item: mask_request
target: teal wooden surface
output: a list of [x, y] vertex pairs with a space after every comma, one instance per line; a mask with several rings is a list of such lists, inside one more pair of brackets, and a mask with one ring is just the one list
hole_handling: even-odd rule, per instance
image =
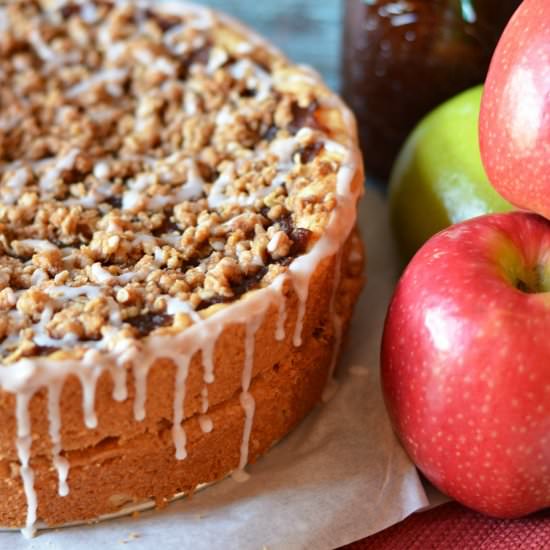
[[339, 87], [339, 73], [340, 39], [343, 0], [277, 0], [273, 2], [258, 0], [195, 0], [195, 1], [223, 11], [236, 17], [270, 40], [295, 62], [309, 64], [322, 74], [328, 84], [336, 91]]

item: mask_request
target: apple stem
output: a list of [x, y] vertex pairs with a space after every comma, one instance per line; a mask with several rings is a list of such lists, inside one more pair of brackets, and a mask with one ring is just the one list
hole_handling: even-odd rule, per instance
[[515, 286], [516, 288], [522, 292], [527, 293], [531, 293], [534, 291], [532, 291], [527, 283], [521, 279], [517, 279]]

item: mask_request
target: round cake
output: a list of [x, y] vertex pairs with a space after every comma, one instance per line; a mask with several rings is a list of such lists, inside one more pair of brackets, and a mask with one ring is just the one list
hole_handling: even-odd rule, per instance
[[353, 116], [312, 70], [291, 64], [282, 54], [232, 19], [186, 2], [59, 2], [14, 0], [0, 8], [0, 525], [33, 531], [37, 524], [51, 526], [97, 518], [151, 498], [157, 505], [233, 473], [238, 480], [246, 477], [244, 469], [297, 424], [319, 401], [332, 373], [362, 280], [363, 249], [355, 228], [357, 201], [362, 191], [363, 175]]

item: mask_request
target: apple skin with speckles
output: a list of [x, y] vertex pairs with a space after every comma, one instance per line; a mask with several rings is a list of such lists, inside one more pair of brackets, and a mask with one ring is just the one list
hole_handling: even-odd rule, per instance
[[432, 483], [445, 493], [463, 504], [488, 515], [505, 518], [518, 517], [550, 506], [550, 221], [535, 214], [516, 212], [481, 216], [447, 228], [430, 239], [412, 259], [397, 286], [387, 313], [381, 351], [382, 387], [387, 408], [395, 430], [409, 456]]
[[499, 193], [517, 207], [539, 213], [550, 220], [550, 0], [524, 0], [504, 30], [493, 56], [485, 84], [481, 106], [479, 126], [481, 155], [489, 180]]

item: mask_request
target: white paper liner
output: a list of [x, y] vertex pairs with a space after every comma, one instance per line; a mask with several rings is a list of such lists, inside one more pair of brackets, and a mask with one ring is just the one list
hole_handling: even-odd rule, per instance
[[341, 360], [340, 381], [330, 401], [314, 410], [299, 427], [248, 470], [252, 475], [248, 482], [238, 483], [229, 478], [193, 496], [172, 503], [163, 509], [140, 513], [139, 518], [125, 517], [97, 524], [42, 531], [31, 543], [15, 532], [0, 532], [0, 548], [13, 550], [24, 549], [87, 550], [91, 548], [120, 548], [121, 541], [130, 544], [132, 549], [175, 548], [199, 550], [217, 548], [246, 550], [263, 548], [290, 550], [312, 548], [318, 550], [334, 548], [375, 533], [428, 505], [428, 500], [416, 471], [393, 434], [384, 408], [378, 376], [379, 345], [386, 308], [397, 277], [397, 263], [390, 234], [385, 200], [374, 190], [369, 187], [360, 208], [360, 224], [368, 253], [367, 285], [358, 304], [345, 355]]

